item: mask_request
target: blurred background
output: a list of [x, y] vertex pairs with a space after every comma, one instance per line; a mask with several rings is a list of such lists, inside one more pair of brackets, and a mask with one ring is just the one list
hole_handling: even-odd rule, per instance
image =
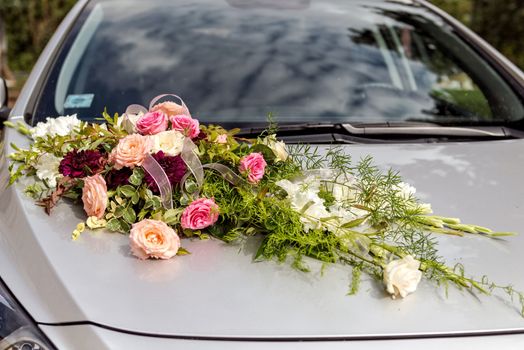
[[[57, 26], [76, 0], [0, 0], [0, 76], [7, 80], [10, 94], [10, 107], [13, 104], [33, 65]], [[522, 69], [524, 69], [524, 0], [506, 0], [502, 1], [486, 0], [430, 0], [435, 4], [461, 21], [489, 42]]]

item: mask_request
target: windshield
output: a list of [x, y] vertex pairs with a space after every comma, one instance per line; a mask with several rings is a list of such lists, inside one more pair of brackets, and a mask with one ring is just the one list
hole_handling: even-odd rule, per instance
[[83, 12], [55, 60], [36, 106], [34, 122], [52, 116], [77, 113], [81, 119], [92, 120], [104, 110], [121, 113], [131, 103], [147, 105], [152, 98], [162, 93], [173, 93], [183, 97], [193, 114], [203, 122], [245, 125], [266, 122], [268, 113], [272, 113], [279, 123], [312, 122], [387, 122], [424, 121], [451, 124], [499, 123], [521, 119], [524, 114], [521, 101], [494, 70], [452, 32], [451, 28], [424, 8], [399, 2], [331, 0], [215, 0], [127, 1], [92, 1]]

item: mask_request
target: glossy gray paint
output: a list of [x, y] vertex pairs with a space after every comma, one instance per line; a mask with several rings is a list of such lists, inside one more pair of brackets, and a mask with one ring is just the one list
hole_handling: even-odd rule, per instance
[[[418, 292], [404, 300], [391, 301], [385, 294], [381, 285], [369, 280], [363, 283], [361, 293], [353, 297], [346, 296], [350, 270], [338, 265], [330, 266], [322, 278], [318, 272], [319, 265], [312, 261], [313, 273], [306, 275], [294, 271], [286, 264], [250, 262], [257, 244], [251, 240], [245, 247], [227, 246], [214, 240], [203, 242], [184, 240], [183, 245], [192, 251], [192, 255], [164, 262], [154, 261], [140, 262], [129, 255], [126, 236], [107, 233], [85, 233], [76, 243], [70, 240], [71, 229], [84, 218], [80, 208], [73, 210], [63, 202], [49, 218], [20, 192], [21, 185], [0, 191], [0, 276], [38, 323], [54, 323], [88, 321], [128, 331], [176, 336], [255, 338], [334, 338], [452, 335], [515, 331], [524, 333], [524, 320], [519, 316], [515, 305], [509, 307], [499, 298], [474, 297], [451, 289], [447, 299], [441, 290], [423, 282]], [[354, 145], [344, 147], [355, 159], [371, 153], [379, 166], [397, 168], [407, 181], [418, 188], [420, 198], [433, 204], [435, 211], [441, 214], [459, 216], [465, 221], [504, 230], [524, 232], [524, 188], [521, 183], [524, 173], [524, 140], [432, 145]], [[524, 275], [519, 267], [523, 265], [524, 237], [518, 237], [497, 241], [475, 237], [457, 238], [441, 237], [441, 250], [449, 263], [462, 262], [473, 275], [487, 274], [499, 283], [509, 282], [524, 290]], [[88, 326], [62, 327], [50, 325], [42, 328], [58, 344], [69, 345], [85, 336], [93, 337], [87, 344], [131, 344], [140, 349], [139, 337]], [[64, 22], [36, 65], [13, 111], [13, 115], [23, 115], [54, 49], [84, 3], [80, 2]], [[23, 138], [8, 129], [0, 160], [0, 185], [3, 189], [7, 179], [5, 153], [9, 151], [9, 142], [24, 144]], [[164, 340], [153, 343], [190, 346], [197, 348], [216, 347], [231, 348], [241, 343]], [[388, 345], [431, 344], [450, 344], [440, 339], [409, 341], [388, 341]], [[522, 335], [492, 337], [514, 347], [522, 343]], [[460, 338], [463, 344], [487, 347], [486, 337]], [[295, 343], [257, 343], [260, 347], [295, 348]], [[334, 349], [347, 343], [329, 342]]]

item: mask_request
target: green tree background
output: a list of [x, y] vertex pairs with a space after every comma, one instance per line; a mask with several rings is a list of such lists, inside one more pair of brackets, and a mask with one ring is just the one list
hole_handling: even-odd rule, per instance
[[[10, 71], [15, 73], [18, 88], [20, 87], [45, 45], [60, 22], [71, 7], [75, 4], [77, 0], [0, 0], [0, 22], [4, 22], [8, 44], [7, 59]], [[502, 1], [486, 0], [430, 0], [436, 5], [457, 18], [476, 32], [499, 50], [522, 69], [524, 69], [524, 0], [506, 0]], [[5, 75], [5, 68], [0, 66], [0, 74]]]
[[524, 0], [506, 0], [502, 1], [488, 0], [432, 0], [431, 2], [461, 21], [496, 48], [514, 63], [522, 69], [524, 69]]

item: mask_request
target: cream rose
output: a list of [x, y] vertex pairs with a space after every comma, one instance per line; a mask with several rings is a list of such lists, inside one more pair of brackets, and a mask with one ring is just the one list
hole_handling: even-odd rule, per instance
[[119, 170], [124, 167], [128, 167], [132, 168], [136, 166], [140, 166], [151, 149], [151, 141], [148, 136], [144, 136], [137, 134], [132, 134], [120, 139], [118, 144], [112, 151], [109, 158], [110, 162], [114, 164], [115, 169]]
[[132, 253], [140, 259], [154, 258], [159, 259], [168, 259], [176, 255], [180, 246], [180, 239], [174, 230], [165, 223], [161, 221], [149, 219], [145, 219], [132, 225], [130, 232], [130, 245]]
[[84, 184], [82, 196], [82, 200], [84, 205], [84, 209], [86, 213], [89, 217], [93, 216], [99, 219], [103, 217], [106, 209], [108, 200], [107, 187], [106, 183], [103, 177], [99, 174], [93, 176], [84, 178]]
[[181, 153], [183, 146], [184, 138], [183, 134], [177, 131], [173, 130], [161, 132], [155, 135], [151, 136], [152, 146], [151, 150], [153, 154], [161, 151], [170, 156], [176, 156]]
[[263, 144], [264, 144], [270, 148], [273, 152], [276, 158], [276, 161], [286, 161], [289, 155], [285, 144], [283, 141], [277, 141], [276, 136], [277, 135], [270, 135], [263, 140]]
[[392, 261], [384, 268], [383, 279], [386, 286], [387, 292], [391, 294], [393, 299], [394, 299], [400, 295], [402, 298], [406, 297], [409, 293], [413, 293], [416, 289], [422, 277], [422, 273], [419, 269], [421, 263], [410, 255], [408, 255], [401, 259]]

